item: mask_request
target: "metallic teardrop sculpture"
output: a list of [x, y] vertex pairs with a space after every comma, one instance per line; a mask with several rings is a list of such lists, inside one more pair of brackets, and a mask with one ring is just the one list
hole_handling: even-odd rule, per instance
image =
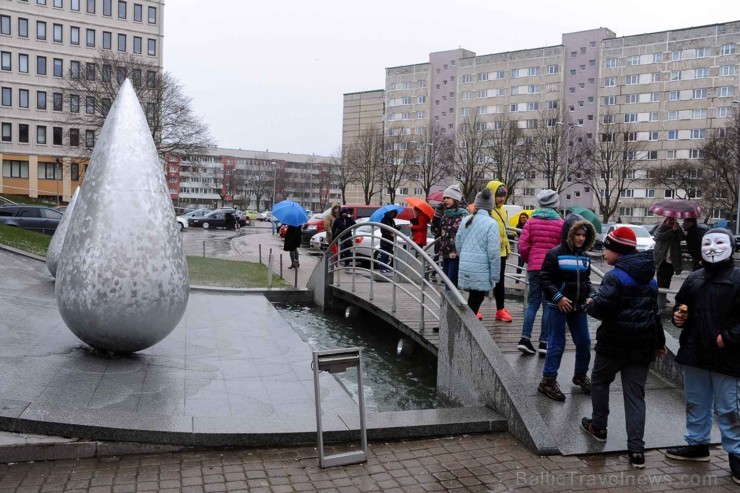
[[58, 265], [55, 290], [58, 307], [63, 320], [75, 335], [93, 347], [120, 353], [129, 353], [152, 346], [168, 335], [180, 321], [187, 305], [189, 290], [188, 269], [177, 224], [164, 173], [143, 112], [131, 83], [127, 80], [121, 87], [107, 117], [96, 145], [68, 227]]
[[62, 219], [57, 227], [47, 250], [46, 263], [48, 269], [52, 277], [56, 277], [56, 272], [64, 241], [69, 222], [80, 188], [78, 187], [75, 191], [67, 207], [64, 212]]

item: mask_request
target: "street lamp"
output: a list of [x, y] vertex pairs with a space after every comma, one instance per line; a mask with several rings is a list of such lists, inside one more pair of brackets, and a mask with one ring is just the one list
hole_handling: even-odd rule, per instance
[[277, 167], [277, 163], [273, 161], [271, 164], [273, 167], [273, 183], [272, 200], [272, 204], [271, 211], [274, 210], [275, 201], [276, 193], [276, 181]]
[[56, 189], [56, 198], [57, 206], [60, 205], [59, 186], [59, 172], [61, 165], [59, 157], [56, 157], [55, 160], [54, 176]]
[[563, 191], [564, 195], [563, 200], [563, 217], [567, 216], [567, 190], [569, 186], [568, 177], [569, 164], [570, 156], [570, 132], [572, 128], [577, 127], [581, 128], [584, 125], [580, 124], [567, 123], [559, 122], [554, 122], [558, 125], [565, 127], [566, 137], [566, 159], [564, 167], [564, 187]]

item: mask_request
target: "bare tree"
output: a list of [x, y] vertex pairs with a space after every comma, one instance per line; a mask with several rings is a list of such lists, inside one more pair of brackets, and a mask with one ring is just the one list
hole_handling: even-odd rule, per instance
[[460, 182], [464, 199], [471, 204], [480, 187], [482, 187], [488, 173], [491, 169], [485, 146], [490, 139], [490, 134], [486, 127], [486, 123], [482, 121], [475, 115], [466, 117], [465, 121], [459, 125], [456, 137], [454, 157], [452, 164], [452, 173]]
[[201, 154], [214, 145], [206, 123], [193, 112], [192, 99], [186, 95], [180, 82], [168, 72], [162, 73], [158, 66], [136, 55], [105, 50], [100, 50], [91, 62], [82, 64], [73, 61], [65, 81], [69, 111], [60, 113], [62, 117], [61, 123], [68, 127], [67, 147], [70, 154], [86, 157], [92, 152], [93, 140], [86, 135], [84, 141], [80, 143], [80, 131], [91, 130], [98, 134], [121, 85], [127, 78], [131, 80], [147, 119], [156, 148], [162, 158], [168, 153], [176, 153], [184, 156]]
[[375, 127], [364, 129], [351, 146], [349, 157], [352, 168], [355, 170], [355, 178], [359, 183], [364, 195], [365, 204], [369, 205], [373, 197], [380, 191], [378, 187], [382, 187], [381, 178], [383, 158], [383, 141], [384, 137], [381, 130]]
[[[723, 211], [729, 218], [737, 212], [740, 181], [740, 111], [736, 106], [726, 121], [725, 127], [712, 131], [705, 140], [701, 150], [705, 176], [707, 180], [703, 193], [708, 206]], [[740, 222], [740, 217], [735, 219]]]
[[389, 136], [385, 138], [385, 152], [380, 174], [381, 186], [386, 189], [389, 199], [389, 203], [395, 203], [396, 199], [396, 190], [401, 187], [407, 185], [409, 173], [414, 171], [414, 154], [415, 148], [410, 137], [405, 135], [398, 134]]
[[608, 222], [611, 217], [616, 213], [619, 206], [619, 199], [637, 178], [637, 171], [643, 168], [643, 159], [648, 158], [644, 154], [647, 141], [637, 140], [637, 133], [634, 125], [619, 119], [617, 115], [607, 112], [602, 115], [603, 121], [600, 127], [600, 133], [590, 139], [584, 138], [581, 146], [577, 149], [575, 171], [572, 175], [575, 182], [588, 186], [593, 190], [604, 222]]
[[413, 170], [423, 191], [425, 197], [429, 196], [432, 187], [442, 182], [450, 173], [455, 150], [454, 141], [443, 132], [438, 123], [434, 122], [425, 130], [424, 135], [417, 135], [416, 140], [412, 149], [414, 153], [414, 165]]
[[331, 157], [332, 160], [330, 170], [330, 188], [338, 188], [341, 193], [342, 205], [346, 204], [346, 191], [350, 183], [354, 182], [355, 176], [355, 172], [349, 155], [352, 149], [339, 147]]
[[[529, 130], [527, 140], [531, 161], [530, 167], [542, 175], [546, 181], [546, 187], [560, 192], [565, 188], [565, 170], [564, 165], [567, 159], [572, 159], [572, 155], [569, 154], [568, 137], [574, 137], [576, 131], [568, 119], [567, 114], [558, 109], [542, 110], [539, 118], [536, 122], [536, 128]], [[568, 135], [569, 131], [573, 135]]]
[[530, 153], [530, 140], [524, 138], [523, 130], [519, 128], [517, 122], [502, 115], [493, 121], [493, 128], [489, 133], [489, 140], [487, 148], [487, 153], [492, 163], [492, 170], [495, 177], [503, 182], [508, 188], [510, 197], [519, 183], [525, 179], [525, 173], [531, 169], [527, 159]]
[[704, 189], [703, 171], [698, 165], [697, 161], [683, 160], [678, 160], [653, 169], [648, 171], [649, 182], [651, 186], [661, 187], [672, 191], [673, 197], [683, 199], [695, 198], [696, 194], [691, 191], [700, 190]]

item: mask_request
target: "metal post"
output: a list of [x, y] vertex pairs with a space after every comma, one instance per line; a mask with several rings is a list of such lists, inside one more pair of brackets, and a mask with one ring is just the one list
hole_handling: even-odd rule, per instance
[[258, 245], [259, 257], [259, 263], [262, 264], [262, 245], [260, 244]]
[[204, 239], [203, 244], [203, 258], [207, 257], [206, 256], [206, 242]]
[[297, 284], [298, 278], [297, 280], [298, 274], [298, 269], [297, 266], [294, 270], [294, 287], [297, 288]]
[[393, 250], [393, 255], [389, 257], [389, 262], [393, 261], [393, 277], [392, 300], [392, 313], [396, 314], [397, 304], [396, 306], [397, 290], [397, 278], [398, 260], [396, 257], [397, 237], [394, 233]]
[[280, 277], [283, 278], [283, 255], [281, 252], [279, 261], [280, 269]]
[[273, 279], [273, 258], [272, 249], [270, 249], [269, 252], [268, 258], [267, 275], [267, 279], [268, 289], [272, 289]]
[[421, 264], [420, 287], [421, 308], [420, 319], [420, 330], [423, 332], [425, 329], [425, 312], [424, 308], [425, 300], [425, 294], [424, 290], [425, 286], [425, 278], [424, 274], [426, 271], [426, 259], [422, 256]]
[[374, 300], [374, 294], [375, 272], [375, 255], [373, 243], [376, 226], [371, 226], [370, 247], [370, 271], [371, 269], [370, 278], [370, 285], [369, 300], [372, 301]]

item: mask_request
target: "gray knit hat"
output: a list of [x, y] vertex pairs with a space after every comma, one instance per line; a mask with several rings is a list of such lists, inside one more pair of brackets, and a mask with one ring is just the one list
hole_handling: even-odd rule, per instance
[[474, 204], [476, 211], [482, 209], [490, 212], [495, 206], [493, 197], [490, 190], [487, 187], [482, 190], [476, 195], [475, 199]]
[[549, 189], [545, 189], [537, 194], [536, 198], [540, 207], [543, 208], [555, 208], [559, 207], [559, 197], [556, 191]]
[[462, 193], [458, 184], [453, 184], [444, 190], [443, 194], [443, 198], [448, 197], [454, 200], [461, 201], [462, 199]]

